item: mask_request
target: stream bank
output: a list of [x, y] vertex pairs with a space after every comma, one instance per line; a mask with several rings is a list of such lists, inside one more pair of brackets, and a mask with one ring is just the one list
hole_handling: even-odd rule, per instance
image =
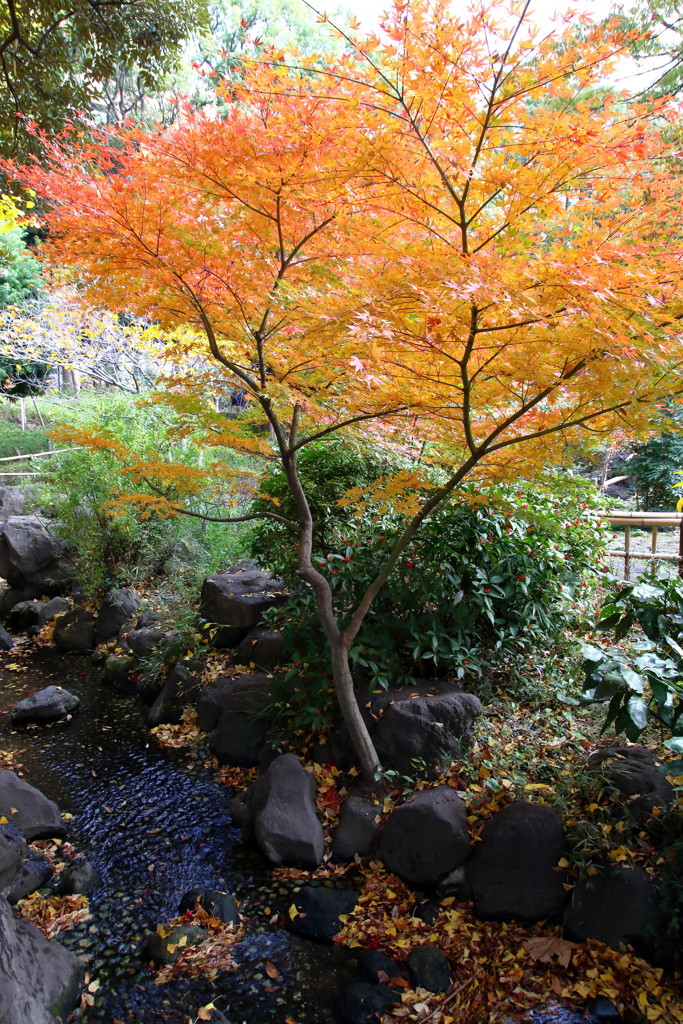
[[[20, 661], [7, 655], [4, 662], [25, 665], [25, 671], [0, 670], [0, 747], [13, 753], [22, 767], [24, 777], [72, 815], [67, 840], [97, 868], [102, 880], [90, 899], [90, 919], [58, 937], [61, 943], [85, 959], [91, 977], [101, 982], [93, 1003], [80, 1018], [90, 1024], [111, 1024], [114, 1019], [130, 1024], [188, 1024], [200, 1007], [212, 1001], [236, 1023], [280, 1024], [290, 1015], [300, 1024], [321, 1024], [330, 1020], [330, 1006], [341, 987], [353, 977], [352, 957], [342, 948], [316, 946], [271, 925], [272, 918], [287, 906], [292, 894], [285, 885], [274, 891], [269, 869], [259, 855], [242, 847], [228, 811], [231, 791], [217, 781], [202, 749], [174, 750], [161, 747], [147, 730], [139, 703], [98, 684], [89, 659], [56, 657], [53, 651], [37, 648]], [[157, 986], [142, 957], [146, 937], [175, 915], [182, 894], [199, 886], [231, 892], [238, 901], [245, 925], [245, 938], [233, 948], [238, 970], [220, 977], [214, 986], [195, 978]], [[12, 730], [8, 713], [17, 701], [51, 682], [65, 687], [80, 698], [81, 707], [71, 721], [46, 728]], [[275, 981], [266, 974], [267, 961], [279, 970]]]
[[[332, 1024], [331, 1006], [339, 993], [355, 979], [355, 955], [344, 947], [313, 944], [284, 931], [280, 925], [298, 885], [273, 881], [271, 868], [258, 854], [243, 846], [228, 814], [231, 791], [219, 782], [202, 746], [179, 750], [161, 747], [146, 728], [143, 708], [134, 698], [122, 696], [101, 685], [90, 659], [58, 656], [50, 648], [25, 646], [8, 654], [0, 674], [0, 747], [14, 753], [26, 778], [73, 816], [67, 840], [97, 868], [102, 881], [90, 900], [90, 920], [59, 936], [59, 941], [86, 960], [90, 978], [100, 982], [91, 1006], [72, 1016], [89, 1024], [187, 1024], [195, 1021], [198, 1009], [212, 1001], [235, 1024]], [[147, 936], [177, 913], [179, 900], [186, 891], [200, 886], [234, 893], [244, 918], [245, 936], [233, 949], [238, 968], [215, 979], [185, 979], [158, 986], [142, 957]], [[20, 699], [50, 683], [60, 684], [81, 698], [80, 710], [71, 721], [45, 728], [11, 729], [9, 711]], [[571, 1024], [599, 1019], [578, 1010], [552, 1008], [532, 1015], [536, 1024]]]

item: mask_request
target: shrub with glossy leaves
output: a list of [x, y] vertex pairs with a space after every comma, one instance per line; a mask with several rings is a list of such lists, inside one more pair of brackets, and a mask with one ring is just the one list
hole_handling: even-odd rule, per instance
[[[406, 551], [384, 590], [377, 596], [351, 652], [351, 661], [371, 683], [383, 685], [434, 674], [461, 678], [470, 673], [479, 674], [501, 651], [518, 650], [556, 635], [589, 593], [606, 550], [608, 531], [596, 513], [597, 498], [582, 481], [565, 481], [562, 495], [541, 488], [501, 487], [480, 495], [468, 490], [432, 515]], [[342, 621], [353, 609], [386, 558], [402, 520], [396, 515], [366, 513], [345, 525], [339, 547], [318, 557], [318, 567], [330, 580]], [[297, 671], [326, 680], [331, 672], [311, 593], [300, 593], [284, 608], [270, 614], [280, 625]], [[275, 557], [268, 567], [280, 572], [287, 560]]]

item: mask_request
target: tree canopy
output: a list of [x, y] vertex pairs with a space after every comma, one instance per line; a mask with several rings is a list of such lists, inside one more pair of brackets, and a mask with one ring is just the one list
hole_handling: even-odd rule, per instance
[[[203, 340], [187, 343], [247, 395], [251, 414], [226, 422], [202, 401], [203, 372], [170, 374], [162, 397], [185, 415], [186, 431], [210, 445], [225, 445], [280, 459], [297, 506], [300, 577], [314, 589], [332, 654], [337, 690], [366, 772], [378, 762], [353, 700], [347, 654], [376, 593], [401, 566], [403, 551], [421, 524], [468, 476], [527, 476], [556, 456], [564, 438], [646, 423], [650, 403], [679, 387], [680, 177], [671, 173], [664, 129], [676, 115], [665, 106], [631, 103], [594, 92], [628, 42], [622, 35], [587, 25], [558, 37], [529, 25], [529, 0], [453, 13], [444, 2], [398, 2], [377, 36], [361, 37], [353, 24], [343, 34], [346, 50], [325, 59], [266, 51], [225, 86], [226, 114], [220, 120], [186, 109], [178, 127], [162, 132], [128, 128], [87, 141], [78, 133], [44, 142], [50, 167], [25, 170], [20, 177], [50, 203], [53, 258], [76, 269], [88, 291], [115, 307], [150, 316], [168, 327], [191, 325]], [[297, 452], [311, 440], [344, 429], [368, 431], [378, 444], [409, 447], [416, 437], [445, 475], [437, 487], [416, 473], [402, 473], [376, 487], [373, 500], [400, 493], [406, 526], [347, 622], [335, 621], [333, 576], [311, 560], [312, 517], [296, 469]], [[150, 459], [132, 466], [131, 475], [157, 481], [156, 509], [171, 512], [194, 483], [189, 473]], [[250, 429], [257, 412], [268, 420], [275, 441]]]
[[138, 65], [142, 81], [147, 84], [156, 81], [178, 58], [178, 46], [191, 29], [206, 23], [205, 0], [73, 0], [65, 5], [56, 0], [3, 0], [0, 4], [0, 123], [2, 127], [0, 146], [4, 152], [24, 151], [30, 139], [23, 131], [21, 117], [33, 119], [50, 132], [56, 131], [78, 111], [88, 109], [103, 80], [113, 78], [122, 64], [129, 66]]
[[623, 29], [634, 33], [630, 45], [631, 52], [641, 64], [644, 85], [643, 90], [656, 95], [678, 94], [683, 86], [683, 8], [679, 0], [643, 0], [631, 5], [617, 4], [609, 17], [618, 19]]

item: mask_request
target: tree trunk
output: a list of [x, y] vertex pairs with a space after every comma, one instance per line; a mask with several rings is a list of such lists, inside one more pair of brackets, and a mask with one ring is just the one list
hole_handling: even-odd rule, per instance
[[328, 641], [330, 645], [332, 658], [333, 678], [337, 699], [355, 750], [358, 756], [364, 777], [369, 781], [373, 781], [380, 767], [379, 759], [356, 700], [353, 679], [350, 669], [348, 655], [348, 646], [342, 634], [336, 630], [336, 636], [328, 634]]

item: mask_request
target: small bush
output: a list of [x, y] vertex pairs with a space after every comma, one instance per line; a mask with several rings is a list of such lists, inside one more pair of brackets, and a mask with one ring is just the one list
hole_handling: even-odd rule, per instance
[[[606, 551], [608, 532], [595, 515], [596, 495], [584, 482], [569, 481], [561, 495], [540, 488], [500, 487], [478, 496], [471, 489], [433, 514], [423, 525], [374, 603], [349, 656], [361, 676], [381, 686], [436, 674], [458, 678], [483, 672], [501, 652], [519, 651], [556, 634], [573, 616], [591, 591], [598, 564]], [[370, 511], [333, 528], [342, 534], [338, 548], [318, 555], [317, 566], [329, 579], [342, 623], [350, 614], [382, 565], [404, 521], [396, 514], [374, 514]], [[329, 679], [331, 671], [311, 592], [297, 594], [285, 608], [271, 612], [271, 620], [279, 623], [298, 673]], [[290, 566], [290, 552], [272, 550], [268, 567], [282, 573]]]
[[12, 305], [20, 305], [27, 300], [36, 298], [42, 292], [43, 286], [40, 263], [28, 249], [21, 228], [16, 228], [0, 233], [0, 309]]
[[[380, 477], [394, 473], [406, 464], [406, 460], [336, 437], [312, 443], [301, 450], [297, 465], [299, 476], [305, 490], [315, 525], [314, 552], [324, 556], [339, 546], [345, 527], [354, 521], [353, 509], [339, 507], [337, 503], [350, 488], [368, 486]], [[291, 584], [298, 582], [295, 573], [297, 561], [296, 536], [291, 530], [273, 520], [263, 519], [250, 529], [247, 540], [251, 556], [264, 566], [273, 567]], [[259, 485], [260, 496], [251, 503], [250, 512], [276, 511], [285, 517], [296, 521], [297, 517], [293, 499], [283, 472], [280, 468], [269, 470]]]
[[[196, 578], [224, 567], [242, 554], [240, 536], [233, 525], [207, 522], [182, 516], [164, 517], [121, 499], [131, 491], [153, 494], [144, 481], [133, 484], [123, 465], [107, 450], [80, 450], [75, 446], [70, 452], [54, 457], [49, 467], [42, 502], [57, 524], [57, 531], [75, 551], [79, 582], [86, 594], [95, 594], [110, 586], [132, 585], [161, 572], [175, 545], [184, 541], [189, 549], [190, 563], [186, 576]], [[174, 415], [149, 405], [139, 407], [127, 396], [109, 394], [80, 407], [72, 407], [70, 414], [78, 429], [87, 429], [89, 420], [142, 457], [151, 452], [167, 451], [170, 460], [179, 464], [198, 466], [202, 453], [189, 442], [177, 443]], [[194, 502], [195, 509], [201, 509], [201, 495]]]

